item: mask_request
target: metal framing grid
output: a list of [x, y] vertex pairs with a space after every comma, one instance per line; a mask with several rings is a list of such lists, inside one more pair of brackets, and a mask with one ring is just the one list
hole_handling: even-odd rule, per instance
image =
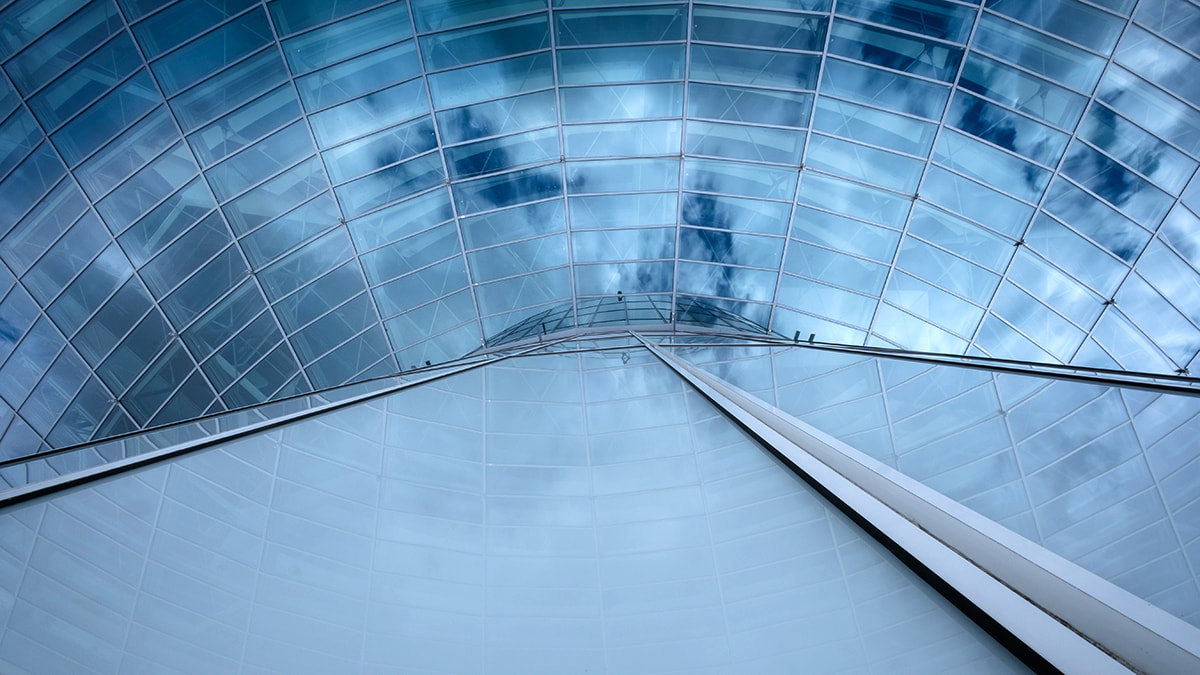
[[[666, 327], [641, 332], [624, 329], [570, 331], [553, 339], [460, 365], [437, 369], [426, 377], [168, 447], [0, 494], [0, 507], [9, 506], [103, 478], [360, 403], [509, 358], [537, 353], [550, 346], [568, 346], [577, 339], [623, 338], [621, 349], [639, 343], [873, 536], [946, 597], [1034, 669], [1084, 673], [1191, 672], [1200, 669], [1200, 630], [1056, 555], [912, 479], [869, 458], [832, 437], [757, 401], [754, 397], [668, 353], [653, 341], [664, 336], [722, 339], [721, 346], [738, 345], [737, 336], [704, 329], [682, 332]], [[748, 344], [766, 346], [778, 342], [748, 336]], [[592, 344], [565, 351], [582, 352], [608, 349]]]

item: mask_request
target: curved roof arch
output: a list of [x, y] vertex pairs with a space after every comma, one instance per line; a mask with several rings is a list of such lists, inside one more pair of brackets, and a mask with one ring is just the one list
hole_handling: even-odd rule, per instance
[[1186, 374], [1200, 348], [1200, 178], [1200, 94], [1196, 88], [1199, 8], [1183, 0], [996, 2], [828, 0], [622, 3], [557, 0], [166, 2], [151, 0], [12, 1], [0, 9], [0, 286], [2, 456], [14, 456], [435, 363], [536, 332], [610, 323], [713, 323], [829, 342]]

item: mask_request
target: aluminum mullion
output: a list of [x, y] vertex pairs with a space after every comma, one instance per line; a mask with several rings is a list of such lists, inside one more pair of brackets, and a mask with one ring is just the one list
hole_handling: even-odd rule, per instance
[[[21, 278], [24, 274], [19, 277], [15, 275], [5, 261], [4, 268], [14, 277], [14, 287], [20, 287], [38, 307], [38, 317], [30, 326], [29, 330], [24, 333], [13, 346], [13, 349], [9, 356], [16, 353], [17, 350], [27, 337], [38, 321], [44, 318], [64, 340], [64, 344], [62, 348], [58, 350], [44, 372], [42, 372], [37, 383], [30, 387], [29, 393], [21, 403], [21, 406], [11, 406], [13, 411], [14, 419], [20, 418], [26, 425], [39, 439], [44, 446], [48, 443], [45, 436], [37, 432], [35, 428], [23, 419], [19, 413], [19, 409], [25, 403], [52, 368], [57, 359], [61, 357], [63, 353], [69, 349], [77, 355], [82, 363], [88, 368], [88, 377], [84, 378], [84, 382], [71, 398], [62, 412], [65, 413], [75, 401], [79, 394], [88, 383], [90, 379], [94, 378], [101, 387], [102, 392], [107, 395], [107, 401], [109, 401], [109, 408], [100, 415], [101, 423], [110, 416], [114, 408], [120, 408], [128, 417], [132, 418], [125, 409], [124, 404], [120, 402], [120, 393], [114, 392], [96, 373], [94, 367], [90, 364], [88, 360], [82, 357], [72, 343], [69, 337], [60, 329], [47, 312], [48, 307], [43, 307], [26, 288]], [[51, 192], [56, 187], [64, 182], [69, 180], [78, 192], [86, 198], [88, 194], [84, 190], [68, 164], [64, 159], [61, 153], [58, 149], [51, 141], [40, 121], [33, 114], [26, 99], [23, 96], [19, 108], [24, 110], [42, 134], [42, 141], [50, 148], [54, 155], [66, 170], [66, 175], [51, 188]], [[94, 203], [89, 200], [88, 205], [85, 210], [84, 214], [71, 223], [55, 241], [47, 249], [48, 252], [59, 241], [65, 236], [70, 229], [74, 228], [87, 213], [91, 213], [100, 223], [104, 224], [104, 220], [100, 216], [96, 209]], [[89, 268], [92, 262], [107, 250], [107, 244], [96, 256], [92, 258], [84, 268], [76, 275], [72, 277], [72, 282]], [[116, 245], [127, 263], [129, 263], [128, 257], [120, 247], [116, 240], [116, 236], [109, 232], [110, 245]], [[1, 77], [4, 79], [0, 82], [7, 82], [8, 86], [15, 92], [18, 91], [6, 71]], [[132, 278], [137, 278], [139, 282], [144, 284], [141, 280], [136, 269], [130, 263], [131, 275]], [[48, 191], [34, 206], [31, 210], [24, 215], [26, 216], [41, 203], [51, 193]], [[71, 282], [68, 282], [56, 295], [56, 299], [64, 292]], [[27, 273], [37, 262], [36, 260], [25, 272]], [[129, 280], [127, 280], [121, 283], [122, 288]], [[105, 306], [103, 305], [95, 311], [97, 312]], [[38, 146], [35, 146], [34, 151], [36, 152]], [[113, 297], [110, 295], [106, 302]], [[7, 363], [7, 359], [5, 359], [5, 366]], [[40, 261], [43, 256], [39, 256]], [[116, 291], [119, 292], [120, 286]], [[38, 452], [35, 448], [34, 453]], [[50, 431], [53, 432], [53, 426]], [[54, 423], [57, 425], [58, 420]], [[94, 433], [94, 428], [91, 433]], [[9, 425], [11, 429], [11, 422]]]
[[1151, 672], [1184, 672], [1200, 665], [1200, 656], [1195, 647], [1196, 628], [1073, 565], [899, 473], [876, 468], [877, 463], [831, 437], [768, 408], [750, 397], [643, 340], [645, 346], [736, 422], [889, 548], [918, 573], [923, 568], [959, 598], [947, 597], [961, 608], [967, 602], [996, 624], [983, 627], [1012, 649], [1016, 640], [1033, 653], [1018, 654], [1024, 659], [1039, 657], [1066, 671], [1130, 673], [1130, 667]]
[[[230, 244], [223, 251], [233, 247], [245, 265], [246, 275], [257, 287], [264, 300], [268, 298], [245, 254], [238, 239], [237, 234], [229, 223], [220, 206], [222, 202], [217, 197], [201, 167], [202, 163], [198, 159], [194, 151], [188, 143], [182, 126], [172, 110], [166, 104], [167, 98], [157, 78], [149, 67], [149, 62], [140, 43], [134, 38], [134, 46], [146, 67], [147, 72], [150, 76], [156, 90], [166, 106], [171, 122], [179, 136], [178, 144], [186, 149], [189, 156], [195, 164], [199, 172], [198, 176], [206, 189], [209, 196], [217, 206], [214, 210], [218, 215], [230, 237]], [[184, 352], [192, 363], [194, 372], [198, 373], [213, 394], [216, 401], [221, 401], [219, 390], [200, 366], [191, 350], [181, 337], [184, 327], [178, 327], [171, 335], [171, 341], [178, 341]], [[236, 63], [241, 63], [254, 56], [269, 49], [271, 45], [264, 45], [264, 47], [256, 50], [237, 61], [228, 65], [214, 73], [210, 73], [205, 77], [192, 84], [189, 88], [195, 87], [205, 82], [218, 73], [227, 71], [230, 67], [235, 67]], [[190, 373], [148, 418], [148, 422], [154, 418], [186, 382], [190, 377]], [[151, 359], [135, 379], [131, 381], [130, 388], [137, 383], [140, 379], [165, 351]], [[192, 325], [197, 321], [221, 299], [217, 299], [206, 306], [188, 325]], [[125, 14], [125, 9], [118, 6], [117, 10], [129, 33], [133, 36], [129, 21]], [[292, 351], [292, 355], [299, 367], [299, 370], [307, 381], [307, 375], [304, 371], [299, 358], [289, 342], [287, 347]], [[268, 300], [267, 306], [281, 335], [286, 335]], [[222, 298], [234, 292], [243, 283], [240, 278], [226, 293], [221, 294]], [[264, 4], [260, 2], [259, 6], [266, 15], [267, 23], [274, 29], [269, 13]], [[135, 274], [144, 287], [149, 288], [141, 278], [139, 271], [135, 269]], [[154, 304], [157, 309], [162, 312], [160, 300], [155, 297]], [[163, 315], [169, 326], [174, 325], [163, 311]], [[174, 95], [178, 96], [186, 90], [181, 90]], [[274, 89], [274, 87], [266, 92], [260, 92], [259, 96]], [[278, 40], [276, 40], [276, 48], [279, 49]], [[129, 419], [135, 419], [131, 414]], [[247, 11], [253, 10], [247, 7]], [[122, 392], [122, 396], [128, 392]], [[172, 148], [177, 146], [173, 144]]]
[[814, 86], [807, 124], [805, 128], [805, 136], [800, 156], [800, 162], [797, 168], [797, 181], [789, 208], [789, 217], [784, 229], [784, 242], [781, 254], [778, 273], [766, 324], [769, 331], [776, 327], [776, 310], [781, 302], [780, 293], [786, 268], [788, 249], [794, 236], [794, 222], [806, 165], [810, 143], [813, 131], [813, 122], [817, 113], [817, 105], [820, 95], [820, 87], [825, 74], [825, 66], [832, 34], [832, 25], [837, 6], [837, 0], [832, 0], [828, 14], [824, 44], [820, 55], [816, 80]]
[[[139, 455], [124, 458], [54, 479], [0, 492], [0, 508], [4, 508], [39, 497], [164, 460], [173, 459], [191, 452], [274, 429], [295, 421], [312, 418], [322, 414], [386, 396], [405, 389], [539, 350], [544, 346], [539, 344], [513, 353], [450, 368], [422, 379], [404, 382], [380, 390], [317, 406], [298, 412], [243, 426], [237, 429], [209, 434], [203, 437]], [[62, 453], [55, 452], [22, 459], [27, 461], [40, 459]], [[75, 446], [74, 450], [85, 450], [90, 446]], [[145, 432], [138, 432], [130, 436], [136, 436]]]
[[[693, 32], [694, 2], [689, 0], [686, 19], [683, 64], [680, 122], [680, 145], [678, 159], [679, 164], [676, 190], [673, 191], [676, 197], [675, 221], [674, 225], [675, 235], [673, 247], [674, 261], [671, 272], [672, 277], [668, 323], [675, 324], [679, 293], [680, 267], [679, 253], [681, 249], [682, 237], [683, 209], [686, 159], [689, 93], [691, 81], [691, 64], [693, 48]], [[599, 302], [593, 316], [593, 322], [599, 307]]]
[[[322, 174], [326, 181], [327, 187], [325, 191], [329, 194], [342, 217], [339, 218], [337, 223], [331, 223], [329, 228], [317, 236], [326, 236], [335, 229], [341, 228], [345, 231], [345, 235], [350, 242], [351, 248], [355, 253], [354, 258], [363, 282], [363, 291], [367, 296], [375, 316], [377, 326], [383, 332], [383, 320], [375, 299], [370, 290], [370, 285], [363, 269], [361, 259], [357, 252], [352, 236], [350, 235], [342, 207], [332, 186], [332, 181], [320, 150], [320, 146], [317, 142], [311, 124], [309, 116], [304, 110], [302, 99], [295, 81], [296, 77], [292, 70], [285, 53], [283, 49], [282, 41], [279, 35], [275, 22], [270, 13], [269, 9], [264, 2], [262, 5], [263, 10], [266, 14], [267, 23], [274, 39], [274, 46], [283, 64], [286, 75], [286, 82], [284, 86], [289, 86], [299, 106], [302, 121], [315, 153], [312, 157], [301, 160], [301, 163], [309, 160], [313, 157], [316, 158], [321, 167]], [[275, 311], [274, 305], [270, 300], [258, 277], [257, 273], [249, 263], [249, 258], [242, 249], [242, 244], [241, 240], [237, 238], [235, 233], [234, 245], [238, 247], [243, 259], [248, 263], [250, 275], [254, 280], [263, 296], [267, 301], [267, 312], [269, 312], [274, 320], [276, 327], [280, 332], [283, 337], [283, 342], [287, 344], [287, 348], [297, 365], [298, 370], [304, 379], [308, 384], [310, 389], [314, 389], [311, 378], [310, 378], [306, 369], [306, 364], [300, 357], [299, 352], [292, 343], [291, 335], [285, 329], [281, 321]], [[266, 265], [263, 265], [261, 269], [265, 269], [283, 259], [294, 252], [299, 250], [309, 242], [305, 242], [292, 249], [292, 250], [279, 256], [274, 260]], [[395, 367], [395, 372], [399, 372], [399, 366], [392, 351], [392, 362]], [[338, 305], [339, 307], [353, 300], [358, 295], [355, 295]], [[339, 268], [346, 263], [340, 263], [332, 269], [327, 271], [328, 274]], [[355, 337], [363, 334], [371, 330], [369, 325], [367, 329], [355, 335]], [[247, 368], [238, 379], [242, 379], [251, 369]], [[304, 202], [306, 204], [319, 197], [319, 193], [311, 199]], [[259, 359], [260, 361], [270, 355], [270, 350]], [[304, 286], [293, 290], [293, 293], [299, 292]], [[287, 214], [281, 214], [271, 221], [272, 223], [280, 217]], [[284, 382], [281, 386], [286, 386], [290, 379]], [[386, 332], [384, 332], [384, 339], [388, 339]], [[330, 308], [330, 313], [338, 308]], [[230, 384], [231, 388], [237, 381]], [[333, 349], [336, 349], [342, 345], [339, 345]], [[231, 203], [236, 197], [230, 200]], [[315, 237], [309, 240], [314, 241]], [[294, 209], [286, 213], [291, 213]], [[390, 340], [388, 346], [391, 347]], [[293, 166], [299, 166], [299, 163]], [[246, 194], [247, 191], [240, 194]]]
[[[429, 113], [433, 122], [433, 129], [445, 181], [444, 185], [458, 239], [459, 251], [466, 274], [467, 282], [475, 312], [475, 318], [479, 333], [481, 346], [485, 346], [487, 341], [485, 333], [473, 275], [466, 254], [467, 249], [458, 207], [453, 190], [453, 182], [450, 177], [449, 165], [441, 138], [441, 131], [436, 119], [436, 109], [429, 84], [429, 74], [425, 66], [424, 56], [416, 36], [416, 23], [411, 4], [406, 1], [407, 12], [414, 35], [414, 44], [416, 48], [416, 54], [421, 72], [419, 76], [423, 82]], [[396, 360], [398, 370], [402, 369], [395, 354], [396, 348], [391, 337], [385, 330], [385, 337], [392, 348], [393, 359]], [[383, 328], [382, 318], [379, 325]]]

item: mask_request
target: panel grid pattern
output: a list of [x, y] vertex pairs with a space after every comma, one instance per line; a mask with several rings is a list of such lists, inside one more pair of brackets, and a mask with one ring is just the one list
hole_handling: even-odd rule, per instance
[[670, 307], [705, 306], [779, 333], [835, 342], [1185, 374], [1200, 348], [1200, 179], [1200, 92], [1195, 85], [1200, 7], [1184, 0], [1030, 3], [903, 0], [884, 8], [858, 0], [624, 4], [542, 0], [401, 2], [74, 0], [45, 9], [31, 0], [15, 0], [0, 10], [0, 248], [5, 294], [0, 302], [0, 456], [10, 457], [450, 360], [555, 316], [557, 329], [582, 325], [619, 292]]

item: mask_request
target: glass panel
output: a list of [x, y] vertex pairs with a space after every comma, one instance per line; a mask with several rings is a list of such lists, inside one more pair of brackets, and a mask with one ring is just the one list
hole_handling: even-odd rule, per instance
[[895, 154], [818, 134], [813, 134], [809, 142], [806, 157], [806, 166], [831, 172], [901, 192], [912, 193], [916, 191], [925, 165], [925, 160]]
[[975, 11], [968, 7], [924, 0], [899, 0], [886, 7], [882, 8], [870, 0], [839, 0], [836, 10], [838, 14], [887, 25], [897, 28], [959, 43], [966, 41], [975, 18]]
[[551, 128], [496, 139], [477, 142], [445, 149], [446, 162], [452, 179], [458, 179], [503, 171], [557, 159], [562, 156], [559, 146], [559, 133], [557, 129]]
[[[865, 533], [642, 350], [599, 355], [557, 355], [523, 359], [457, 376], [60, 495], [0, 514], [0, 525], [31, 582], [14, 589], [14, 626], [56, 607], [73, 640], [56, 631], [17, 636], [0, 651], [4, 662], [20, 668], [134, 660], [182, 670], [238, 669], [241, 665], [356, 670], [364, 663], [399, 669], [434, 665], [464, 670], [580, 667], [643, 670], [749, 667], [773, 671], [803, 659], [817, 670], [887, 669], [891, 663], [917, 662], [936, 671], [1020, 671], [1020, 664]], [[779, 631], [816, 621], [824, 628], [786, 641], [772, 639]], [[199, 633], [173, 620], [181, 606], [213, 632]], [[108, 588], [79, 607], [82, 589]], [[234, 624], [226, 615], [232, 602], [247, 618]], [[131, 642], [110, 626], [133, 625]]]
[[546, 9], [546, 0], [512, 0], [502, 3], [496, 3], [491, 0], [411, 0], [412, 10], [418, 31], [423, 32], [437, 30], [492, 19], [511, 14], [517, 14], [538, 9]]
[[792, 13], [776, 13], [700, 6], [693, 10], [692, 39], [701, 41], [734, 42], [741, 44], [786, 49], [818, 51], [824, 47], [827, 19]]
[[624, 159], [618, 160], [572, 162], [567, 165], [568, 191], [572, 193], [621, 192], [629, 191], [674, 189], [678, 187], [679, 173], [679, 160], [657, 159]]
[[948, 131], [940, 136], [933, 158], [946, 166], [1008, 193], [1031, 202], [1036, 202], [1048, 183], [1051, 175], [1049, 171], [992, 148], [958, 132]]
[[414, 43], [410, 40], [372, 52], [311, 74], [296, 78], [295, 83], [305, 109], [311, 111], [338, 104], [395, 83], [401, 82], [420, 74], [420, 65]]
[[542, 91], [501, 100], [482, 103], [439, 112], [436, 116], [442, 142], [447, 145], [478, 138], [502, 135], [556, 124], [558, 119], [554, 91]]
[[768, 302], [773, 299], [775, 285], [779, 275], [777, 271], [755, 270], [718, 265], [684, 262], [677, 264], [677, 291], [696, 294]]
[[925, 155], [930, 151], [936, 132], [936, 126], [916, 119], [823, 96], [818, 101], [813, 123], [814, 129], [859, 142], [883, 147], [911, 154]]
[[635, 120], [662, 117], [677, 117], [682, 113], [683, 86], [679, 82], [658, 84], [606, 86], [598, 87], [573, 87], [560, 90], [563, 120], [569, 122], [620, 120], [624, 119]]
[[478, 216], [463, 218], [459, 221], [463, 237], [468, 249], [475, 249], [566, 229], [565, 212], [562, 199], [493, 212]]
[[256, 50], [272, 41], [273, 37], [265, 12], [257, 8], [252, 11], [153, 63], [151, 67], [165, 95], [171, 96]]
[[340, 183], [363, 175], [430, 150], [436, 147], [437, 142], [432, 120], [428, 115], [346, 144], [322, 153], [325, 165], [333, 182]]
[[67, 120], [110, 89], [115, 84], [134, 72], [143, 64], [133, 41], [123, 32], [28, 100], [29, 106], [45, 129], [53, 129]]
[[[73, 12], [82, 4], [74, 0], [69, 0], [50, 7], [21, 7], [26, 3], [19, 3], [8, 9], [0, 23], [9, 27], [4, 33], [3, 42], [14, 47], [33, 42], [6, 63], [4, 68], [18, 88], [28, 95], [65, 71], [83, 56], [123, 28], [120, 13], [112, 3], [103, 0], [92, 2], [82, 10], [67, 18]], [[62, 24], [54, 25], [65, 18]]]
[[795, 194], [797, 175], [795, 169], [721, 161], [686, 158], [684, 162], [684, 187], [690, 189], [773, 199], [791, 200]]
[[423, 80], [417, 79], [351, 101], [310, 116], [309, 121], [319, 146], [323, 148], [329, 147], [367, 133], [429, 112], [429, 105]]
[[540, 53], [433, 74], [427, 77], [435, 109], [448, 108], [493, 98], [498, 98], [532, 90], [547, 88], [554, 83], [552, 56], [548, 53]]
[[267, 4], [272, 18], [280, 35], [284, 36], [299, 32], [362, 10], [374, 4], [378, 4], [378, 0], [344, 0], [332, 4], [314, 0], [275, 0]]
[[612, 124], [592, 124], [563, 127], [563, 139], [566, 144], [566, 155], [572, 159], [588, 157], [627, 157], [633, 155], [679, 155], [680, 133], [682, 129], [681, 122], [664, 120], [657, 122], [619, 122]]
[[607, 83], [681, 79], [683, 75], [685, 50], [683, 45], [649, 45], [643, 46], [557, 50], [559, 84]]
[[917, 75], [949, 82], [955, 78], [964, 50], [932, 40], [881, 29], [855, 22], [834, 20], [828, 46], [828, 53]]
[[575, 263], [613, 260], [628, 260], [666, 258], [674, 258], [676, 234], [675, 228], [646, 228], [631, 230], [606, 230], [573, 232], [571, 237], [573, 258]]
[[493, 23], [422, 37], [420, 41], [426, 69], [433, 70], [455, 67], [481, 61], [548, 48], [550, 44], [549, 23], [546, 14]]
[[76, 164], [121, 132], [139, 118], [161, 103], [162, 99], [149, 73], [143, 69], [100, 99], [85, 111], [52, 135], [52, 140], [68, 164]]
[[189, 136], [189, 144], [203, 165], [208, 167], [299, 116], [300, 110], [293, 92], [289, 87], [283, 86], [227, 115]]
[[616, 10], [566, 11], [555, 14], [557, 44], [565, 46], [572, 46], [629, 42], [658, 42], [682, 40], [685, 36], [687, 16], [687, 7], [624, 8]]
[[1112, 50], [1124, 26], [1124, 21], [1120, 18], [1072, 0], [1060, 0], [1052, 7], [1042, 7], [1012, 0], [987, 0], [986, 7], [1012, 18], [1075, 42], [1099, 52], [1107, 53]]
[[790, 89], [811, 90], [815, 88], [820, 61], [818, 55], [796, 54], [694, 44], [692, 48], [689, 78], [696, 80], [710, 80], [718, 82]]
[[707, 155], [725, 158], [799, 165], [803, 154], [806, 134], [800, 131], [709, 122], [691, 121], [687, 126], [687, 136], [684, 148], [688, 155]]
[[1051, 167], [1056, 166], [1066, 148], [1069, 136], [974, 96], [960, 91], [955, 95], [947, 115], [953, 126], [972, 135], [1019, 154], [1038, 163]]
[[860, 451], [1193, 624], [1200, 622], [1200, 592], [1191, 562], [1196, 554], [1191, 531], [1179, 531], [1179, 516], [1194, 509], [1195, 486], [1188, 483], [1200, 465], [1192, 438], [1200, 421], [1200, 402], [1193, 396], [1164, 394], [1051, 379], [798, 348], [754, 351], [696, 347], [674, 349], [694, 363], [741, 386]]
[[566, 235], [556, 235], [525, 240], [507, 245], [475, 251], [467, 256], [473, 282], [479, 283], [567, 264], [568, 260]]
[[679, 257], [705, 262], [712, 262], [746, 266], [777, 268], [781, 262], [784, 240], [780, 238], [732, 233], [727, 231], [684, 227], [679, 229]]
[[281, 41], [283, 51], [293, 73], [299, 75], [310, 72], [345, 59], [409, 37], [411, 30], [406, 3], [398, 2], [338, 22], [300, 36]]
[[266, 49], [208, 79], [171, 100], [170, 105], [185, 132], [189, 132], [265, 93], [277, 85], [285, 83], [288, 77], [286, 67], [277, 50]]
[[1090, 54], [1075, 46], [1030, 30], [992, 14], [984, 13], [977, 26], [973, 47], [993, 56], [1009, 61], [1083, 93], [1092, 91], [1102, 72], [1106, 61], [1103, 57]]
[[1051, 124], [1070, 131], [1077, 122], [1087, 103], [1087, 98], [1050, 82], [974, 52], [968, 55], [958, 82], [963, 89], [975, 92], [1047, 121]]
[[678, 217], [678, 204], [677, 193], [658, 193], [656, 194], [602, 195], [569, 198], [572, 223], [572, 229], [651, 226], [656, 225], [674, 225]]
[[941, 118], [950, 92], [949, 88], [936, 83], [837, 59], [827, 59], [821, 85], [821, 93], [846, 98], [859, 103], [883, 108], [936, 121]]
[[680, 222], [699, 226], [769, 234], [785, 234], [790, 208], [789, 204], [704, 194], [684, 193], [680, 218]]

